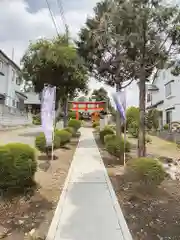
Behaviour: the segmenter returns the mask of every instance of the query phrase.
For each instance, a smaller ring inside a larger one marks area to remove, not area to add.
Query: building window
[[[4,65],[3,61],[0,60],[0,72],[4,73]]]
[[[0,61],[0,71],[2,71],[3,67],[3,63],[4,62]]]
[[[149,93],[147,95],[147,101],[148,103],[152,101],[152,95],[153,94]]]
[[[14,100],[12,100],[12,103],[13,107],[16,107],[16,101]]]
[[[16,83],[17,85],[21,85],[21,79],[18,75],[16,78]]]
[[[12,70],[12,81],[15,81],[16,74],[15,70]]]
[[[170,124],[172,121],[172,110],[168,111],[166,111],[166,124]]]
[[[172,95],[172,82],[169,82],[169,83],[165,85],[165,92],[166,98]]]

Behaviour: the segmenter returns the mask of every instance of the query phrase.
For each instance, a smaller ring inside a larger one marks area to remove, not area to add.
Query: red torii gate
[[[72,102],[68,102],[72,104],[72,108],[71,109],[72,111],[76,111],[76,118],[78,121],[79,117],[79,112],[88,112],[90,110],[93,114],[93,112],[98,113],[101,111],[105,110],[106,106],[106,101],[102,101],[90,102],[91,101],[86,102],[70,101]]]

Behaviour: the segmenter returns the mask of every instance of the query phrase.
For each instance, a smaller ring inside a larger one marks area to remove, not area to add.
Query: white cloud
[[[27,3],[23,0],[0,0],[0,47],[10,58],[12,55],[12,50],[14,47],[14,61],[19,65],[20,60],[30,41],[35,40],[40,37],[51,37],[57,34],[56,33],[51,17],[47,8],[42,8],[35,12],[29,12]],[[85,9],[80,8],[75,10],[71,9],[66,11],[65,17],[69,26],[70,33],[73,38],[77,36],[78,31],[85,22],[88,15],[91,15],[93,11],[93,6],[91,1],[90,8],[87,4]],[[131,86],[128,91],[127,97],[128,105],[136,104],[137,94],[136,87]],[[62,24],[60,15],[56,15],[55,18],[60,31],[64,33],[64,28]],[[90,88],[97,88],[104,85],[101,83],[97,83],[93,79],[90,84]],[[109,91],[111,91],[111,88],[105,87]],[[97,0],[93,0],[94,6]]]
[[[0,23],[1,21],[0,30],[0,45],[2,49],[11,57],[12,48],[14,48],[15,60],[18,64],[21,57],[28,45],[30,40],[36,40],[39,36],[51,37],[56,34],[55,28],[47,8],[41,9],[34,13],[27,12],[28,6],[26,2],[22,0],[10,0],[12,1],[4,0],[0,0]],[[66,13],[67,22],[70,27],[70,32],[74,38],[83,23],[84,23],[88,13],[84,13],[82,10],[76,11],[71,10]],[[64,32],[64,28],[60,20],[61,19],[60,15],[56,15],[55,18],[60,32]]]

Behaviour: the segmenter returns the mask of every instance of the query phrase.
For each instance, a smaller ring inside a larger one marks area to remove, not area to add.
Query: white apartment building
[[[164,69],[160,71],[159,71],[158,75],[152,83],[153,84],[148,84],[147,90],[146,109],[150,109],[155,108],[161,111],[161,115],[159,120],[161,128],[164,124],[168,124],[174,122],[180,122],[180,76],[173,76],[171,73],[171,69]]]
[[[13,126],[29,124],[32,122],[32,119],[25,110],[25,104],[24,102],[27,98],[26,94],[21,90],[22,86],[22,82],[23,80],[21,76],[21,72],[20,68],[16,65],[16,63],[11,60],[4,52],[0,50],[0,128],[2,128],[8,126]]]
[[[0,50],[0,93],[1,105],[3,104],[13,110],[14,109],[22,111],[24,110],[24,100],[28,97],[21,91],[22,81],[21,73],[20,69],[4,52]]]

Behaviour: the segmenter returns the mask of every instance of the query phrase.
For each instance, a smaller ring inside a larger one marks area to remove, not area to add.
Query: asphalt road
[[[34,142],[35,136],[39,134],[42,130],[41,131],[41,126],[37,126],[33,127],[28,127],[14,130],[8,131],[0,131],[0,145],[5,144],[12,142],[16,142],[28,144],[32,146],[34,146]]]

